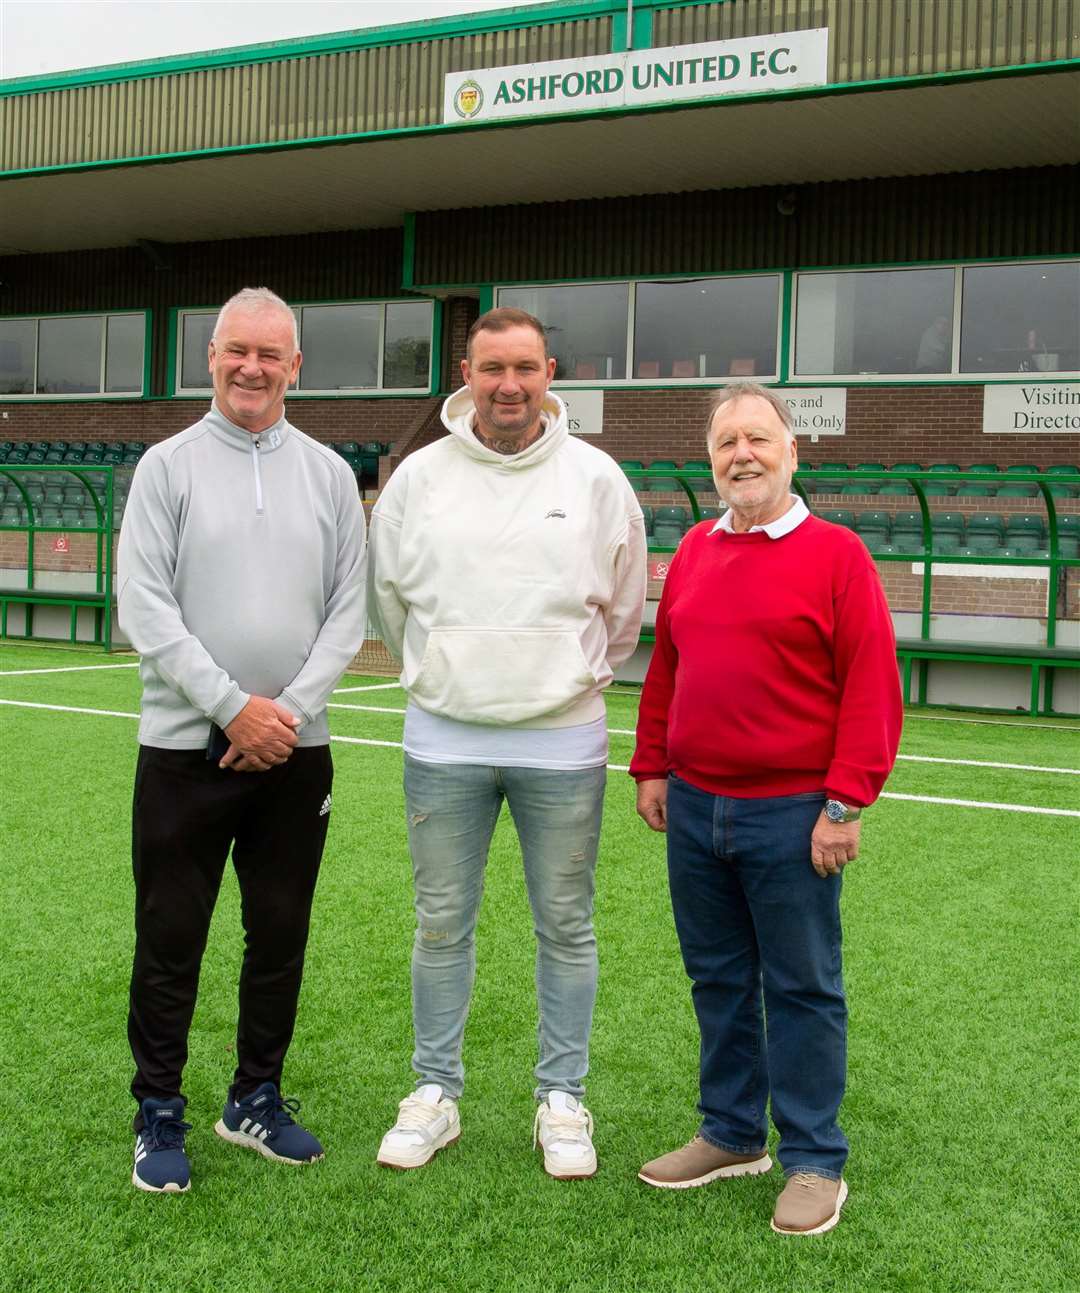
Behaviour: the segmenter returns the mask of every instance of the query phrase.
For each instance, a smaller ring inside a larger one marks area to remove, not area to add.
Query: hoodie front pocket
[[[560,629],[440,627],[431,630],[414,680],[405,680],[411,696],[423,709],[460,721],[496,724],[514,724],[561,712],[599,685],[587,664],[576,632]]]

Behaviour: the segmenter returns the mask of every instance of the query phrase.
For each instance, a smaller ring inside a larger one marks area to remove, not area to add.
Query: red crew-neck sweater
[[[638,780],[659,779],[671,772],[698,788],[717,795],[754,798],[822,790],[847,804],[866,807],[877,797],[895,760],[903,717],[892,621],[877,571],[862,541],[852,532],[811,516],[778,540],[763,533],[711,533],[712,521],[695,526],[684,538],[672,562],[658,611],[655,649],[643,689],[631,775]]]

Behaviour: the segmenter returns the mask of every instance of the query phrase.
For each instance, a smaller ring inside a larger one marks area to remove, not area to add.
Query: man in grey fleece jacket
[[[240,978],[237,1066],[217,1134],[277,1161],[302,1164],[323,1156],[320,1143],[291,1117],[299,1106],[280,1097],[282,1069],[295,1021],[312,900],[329,818],[332,774],[325,703],[365,634],[365,529],[355,478],[341,457],[291,426],[284,417],[284,393],[301,366],[294,315],[280,298],[263,288],[243,290],[222,308],[208,352],[215,404],[197,424],[148,450],[135,473],[119,541],[119,622],[140,654],[143,692],[133,812],[136,936],[128,1030],[136,1068],[131,1090],[138,1104],[133,1185],[146,1191],[181,1192],[190,1185],[181,1079],[207,932],[230,847],[241,893],[245,948]]]

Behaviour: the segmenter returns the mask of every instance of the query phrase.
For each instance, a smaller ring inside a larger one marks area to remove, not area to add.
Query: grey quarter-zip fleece
[[[198,749],[207,743],[210,721],[225,728],[254,694],[274,699],[300,718],[299,746],[315,746],[329,742],[326,702],[363,640],[366,626],[366,542],[364,518],[354,475],[343,459],[282,419],[256,436],[228,421],[215,406],[198,423],[147,450],[136,468],[123,520],[118,551],[118,613],[120,626],[141,656],[142,702],[139,743],[167,749]]]

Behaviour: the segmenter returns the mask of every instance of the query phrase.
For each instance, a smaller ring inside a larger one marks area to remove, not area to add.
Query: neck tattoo
[[[533,432],[521,438],[513,439],[490,437],[478,428],[474,428],[474,435],[484,446],[501,455],[507,456],[520,453],[530,445],[540,438],[544,430],[542,422]]]

